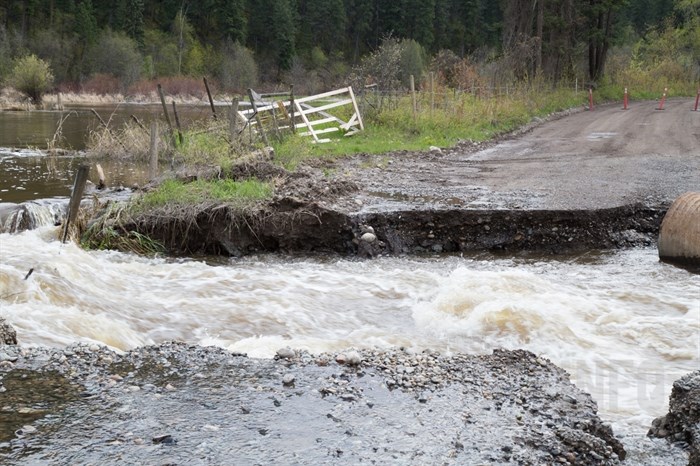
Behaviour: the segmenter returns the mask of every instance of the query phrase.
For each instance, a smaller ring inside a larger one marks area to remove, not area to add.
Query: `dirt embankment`
[[[427,252],[490,251],[536,251],[556,253],[654,244],[663,215],[677,195],[700,188],[700,112],[692,112],[686,102],[671,100],[664,111],[657,111],[652,102],[638,103],[626,112],[616,106],[598,107],[594,112],[571,112],[535,124],[517,134],[485,145],[464,141],[453,148],[416,153],[400,152],[377,155],[360,155],[339,160],[320,162],[291,174],[262,163],[223,175],[238,178],[249,176],[282,178],[276,199],[253,212],[242,213],[224,206],[210,206],[193,216],[181,218],[155,213],[137,218],[125,227],[144,233],[164,243],[171,253],[242,255],[264,251],[301,252],[326,252],[365,256]]]

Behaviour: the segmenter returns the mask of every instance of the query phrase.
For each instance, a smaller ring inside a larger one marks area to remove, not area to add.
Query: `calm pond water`
[[[109,160],[86,160],[81,150],[85,148],[90,132],[101,126],[91,109],[95,110],[112,129],[118,130],[134,116],[146,126],[154,119],[162,119],[162,109],[161,105],[122,104],[94,106],[73,106],[62,112],[54,111],[0,111],[0,202],[12,202],[17,203],[42,198],[69,197],[77,166],[87,162],[93,166],[90,179],[95,183],[98,177],[93,165],[99,161],[107,176],[107,184],[111,187],[141,185],[146,182],[146,167],[142,164],[129,161]],[[210,106],[181,105],[177,108],[183,128],[211,118]],[[57,148],[71,149],[53,156],[45,150],[51,145]],[[51,144],[60,125],[60,137]],[[219,107],[220,114],[226,109]]]
[[[65,111],[0,111],[0,148],[23,148],[46,149],[53,140],[59,128],[61,128],[61,138],[57,140],[55,147],[67,149],[83,150],[89,133],[99,127],[100,123],[90,109],[94,109],[111,128],[118,129],[134,115],[145,125],[154,119],[162,119],[162,106],[153,104],[120,104],[118,105],[77,105],[67,106]],[[180,105],[177,110],[183,127],[187,127],[192,124],[211,117],[210,107],[202,105]],[[173,120],[172,108],[168,108],[171,120]]]

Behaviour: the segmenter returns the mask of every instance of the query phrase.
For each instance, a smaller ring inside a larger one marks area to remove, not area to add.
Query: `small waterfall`
[[[43,199],[39,200],[26,202],[19,204],[10,204],[8,203],[0,205],[0,233],[13,233],[61,223],[65,216],[68,203],[68,199]]]

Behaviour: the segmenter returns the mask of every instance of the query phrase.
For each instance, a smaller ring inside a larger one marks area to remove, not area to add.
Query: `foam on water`
[[[55,229],[47,227],[14,235],[0,234],[0,314],[16,326],[21,344],[65,345],[74,341],[101,342],[119,350],[171,340],[219,346],[258,357],[271,357],[278,348],[286,346],[318,352],[347,348],[403,346],[419,351],[428,348],[446,352],[488,352],[497,347],[530,349],[566,369],[581,388],[592,393],[607,417],[648,424],[652,417],[662,414],[673,381],[700,365],[700,277],[659,262],[654,249],[622,251],[598,256],[591,255],[556,261],[500,259],[478,260],[455,257],[424,259],[384,259],[365,261],[258,258],[217,265],[191,260],[153,259],[106,251],[87,252],[74,245],[55,242]],[[33,274],[24,281],[29,268],[34,268]]]

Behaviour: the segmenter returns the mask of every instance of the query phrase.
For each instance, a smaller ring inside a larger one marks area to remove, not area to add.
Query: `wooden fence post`
[[[156,178],[158,174],[158,125],[157,121],[152,121],[150,127],[150,139],[149,176],[149,180],[152,180]]]
[[[256,121],[258,125],[258,129],[264,142],[266,146],[269,146],[270,144],[262,124],[262,121],[258,113],[257,106],[254,98],[252,88],[248,88],[248,93],[251,104],[255,117]]]
[[[431,119],[433,116],[434,109],[435,103],[435,99],[434,78],[434,73],[430,71],[430,83],[431,103],[431,109],[430,113]]]
[[[106,178],[104,172],[104,171],[99,163],[97,163],[96,166],[96,170],[98,174],[98,182],[97,186],[96,186],[98,190],[103,190],[106,186]]]
[[[158,82],[157,87],[158,91],[163,109],[166,122],[168,126],[169,133],[172,139],[174,139],[174,132],[167,108],[164,95],[161,84]]]
[[[238,98],[234,98],[232,102],[232,106],[229,121],[229,131],[230,137],[231,145],[232,147],[234,143],[238,138],[237,124],[238,114],[238,110],[239,102]]]
[[[64,227],[62,238],[62,242],[66,243],[69,232],[70,226],[75,220],[79,211],[80,205],[87,180],[89,172],[89,165],[80,165],[76,174],[68,208],[66,221]]]
[[[415,84],[414,75],[410,75],[410,88],[412,99],[412,108],[414,124],[417,120],[417,105],[415,88]]]
[[[183,144],[184,140],[184,139],[181,128],[179,117],[177,112],[176,105],[175,101],[173,99],[172,103],[174,114],[175,119],[178,133],[178,139],[180,144]]]
[[[291,131],[293,134],[296,133],[295,116],[294,87],[293,85],[294,84],[290,85],[290,115]]]
[[[214,119],[216,120],[217,116],[213,100],[208,83],[207,79],[205,76],[203,79],[208,98]]]

